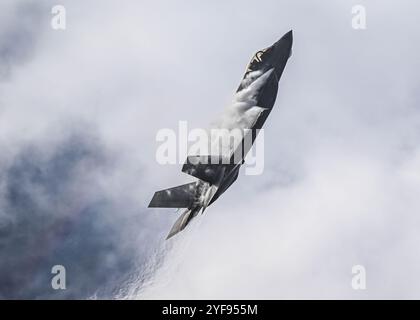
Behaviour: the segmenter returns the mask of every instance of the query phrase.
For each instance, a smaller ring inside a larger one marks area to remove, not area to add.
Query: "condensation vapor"
[[[241,83],[243,89],[235,93],[232,103],[228,105],[216,121],[212,125],[210,129],[210,150],[206,150],[207,154],[221,156],[229,158],[243,140],[245,130],[252,128],[265,108],[257,105],[257,97],[260,90],[275,69],[271,69],[265,72],[259,70],[248,73]]]

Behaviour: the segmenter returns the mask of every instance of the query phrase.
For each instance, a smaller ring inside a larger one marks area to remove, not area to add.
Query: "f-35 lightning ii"
[[[169,233],[167,239],[173,236],[185,228],[188,223],[202,210],[202,212],[230,187],[237,179],[239,170],[250,147],[244,147],[242,142],[235,151],[233,149],[229,161],[221,161],[217,155],[206,155],[188,156],[186,162],[183,166],[182,171],[195,177],[198,181],[156,192],[148,207],[171,208],[186,208],[176,221]],[[248,113],[254,116],[252,122],[247,122],[249,127],[245,128],[250,135],[251,145],[255,141],[259,129],[261,129],[273,107],[276,99],[278,88],[278,83],[287,62],[291,55],[293,38],[292,31],[288,31],[283,37],[268,48],[258,51],[252,58],[248,65],[244,76],[236,92],[235,96],[241,106],[245,105],[244,114]],[[237,149],[241,149],[240,161],[233,157],[239,153]]]

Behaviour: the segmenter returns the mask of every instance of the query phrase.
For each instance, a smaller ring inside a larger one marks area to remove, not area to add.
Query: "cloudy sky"
[[[330,1],[196,1],[188,0],[166,1],[32,1],[2,0],[0,12],[0,298],[256,298],[420,298],[420,196],[420,112],[418,92],[419,79],[419,5],[410,0]],[[146,209],[154,191],[193,181],[180,171],[182,164],[161,166],[155,161],[157,130],[164,128],[178,129],[178,121],[187,120],[189,128],[207,128],[232,98],[251,55],[272,43],[292,28],[294,32],[293,54],[282,77],[277,102],[265,126],[265,168],[262,175],[248,176],[241,174],[236,184],[183,233],[169,242],[163,241],[177,214],[170,209]],[[67,273],[65,291],[51,288],[51,267],[63,264]],[[53,30],[51,8],[58,3],[66,8],[66,30]],[[366,7],[366,30],[352,29],[352,6],[360,4]],[[352,289],[352,266],[361,264],[366,270],[366,290]]]

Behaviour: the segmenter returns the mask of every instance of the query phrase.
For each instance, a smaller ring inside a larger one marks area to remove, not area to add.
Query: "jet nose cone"
[[[291,30],[285,34],[282,38],[283,39],[291,43],[293,42],[293,30]]]
[[[272,48],[279,54],[281,52],[290,52],[293,44],[293,32],[291,29],[290,31],[283,35],[277,42],[273,44]]]
[[[287,61],[292,54],[293,36],[293,31],[291,30],[283,35],[271,48],[271,59],[270,64],[275,68],[277,75],[281,75]]]
[[[283,45],[283,46],[286,45],[287,47],[287,45],[291,47],[293,42],[293,32],[291,29],[290,31],[283,35],[283,37],[275,43],[276,48],[277,47]]]

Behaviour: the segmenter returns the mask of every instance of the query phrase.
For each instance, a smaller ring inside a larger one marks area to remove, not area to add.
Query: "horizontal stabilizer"
[[[183,165],[182,172],[186,173],[199,179],[212,184],[216,184],[220,179],[221,173],[224,173],[224,170],[219,170],[220,167],[227,167],[234,166],[229,163],[231,159],[224,159],[219,156],[188,156],[185,164]],[[223,163],[224,160],[227,163]]]
[[[196,208],[191,210],[189,209],[185,210],[181,215],[176,221],[170,231],[166,239],[170,238],[184,229],[189,222],[197,215],[200,209],[201,208]]]
[[[187,184],[155,192],[155,193],[148,207],[174,208],[188,208],[193,203],[196,186],[196,182],[192,182]]]

